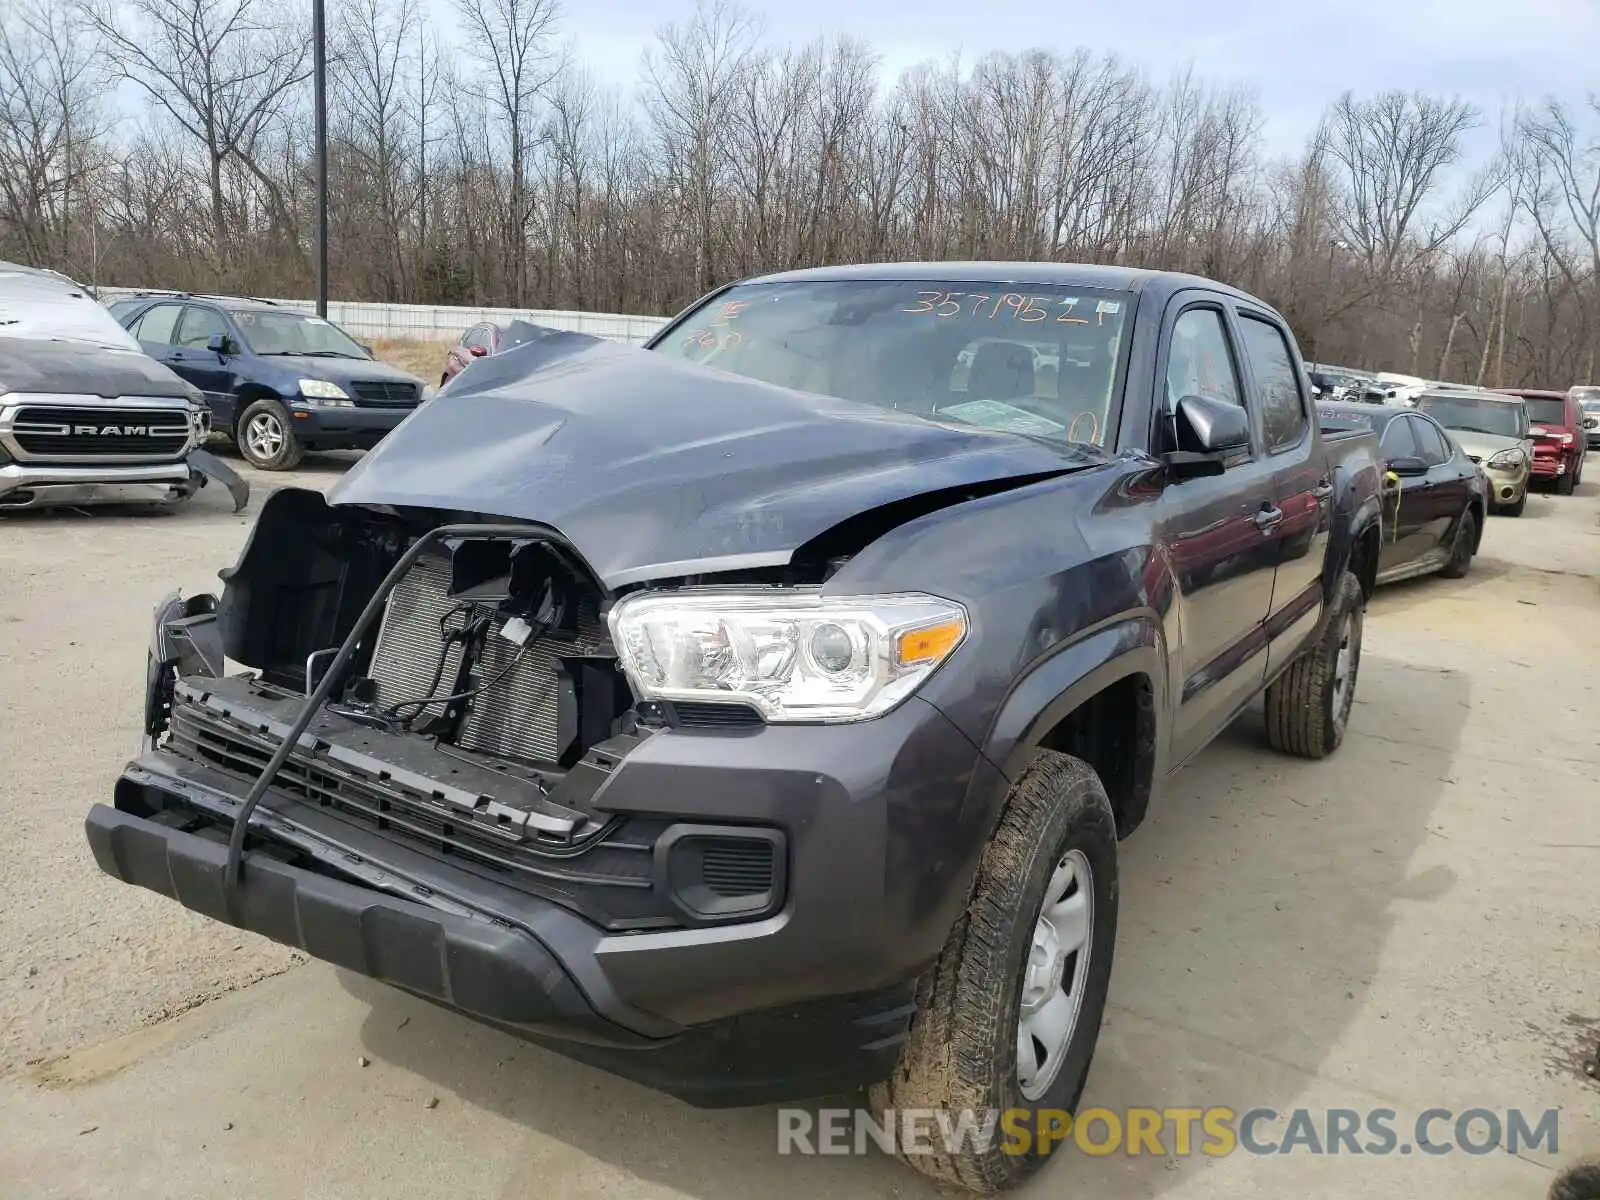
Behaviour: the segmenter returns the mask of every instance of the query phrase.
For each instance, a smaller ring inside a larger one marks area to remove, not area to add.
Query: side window
[[[1437,426],[1425,419],[1413,418],[1409,423],[1414,424],[1423,459],[1431,465],[1440,465],[1448,461],[1453,456],[1451,448]]]
[[[1242,407],[1238,377],[1220,311],[1208,308],[1194,308],[1181,314],[1174,325],[1166,371],[1168,412],[1175,411],[1177,401],[1187,395],[1198,395]]]
[[[460,344],[465,348],[486,347],[487,340],[482,326],[474,326],[467,330],[462,337]]]
[[[184,309],[174,344],[185,347],[204,349],[213,335],[228,335],[227,326],[220,314],[209,308],[189,306]]]
[[[1413,431],[1414,422],[1408,417],[1399,417],[1389,422],[1383,434],[1379,448],[1384,458],[1390,460],[1405,457],[1420,457],[1421,450]]]
[[[1299,381],[1287,343],[1278,327],[1269,322],[1240,313],[1239,318],[1245,354],[1259,392],[1266,443],[1269,450],[1290,446],[1300,441],[1309,425]]]
[[[174,304],[159,304],[146,311],[129,329],[140,342],[164,344],[172,344],[175,332],[175,326],[181,311],[181,306]]]

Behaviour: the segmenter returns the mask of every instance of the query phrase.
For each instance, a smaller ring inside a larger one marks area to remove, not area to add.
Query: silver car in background
[[[1573,387],[1569,393],[1571,399],[1577,401],[1582,411],[1582,423],[1586,438],[1587,449],[1593,449],[1600,445],[1600,386],[1589,385]]]

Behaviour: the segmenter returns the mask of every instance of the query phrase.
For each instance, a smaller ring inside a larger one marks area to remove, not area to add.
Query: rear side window
[[[1244,352],[1259,392],[1267,447],[1268,451],[1293,445],[1301,440],[1309,425],[1299,382],[1288,346],[1280,330],[1269,322],[1240,314]]]
[[[1404,457],[1421,457],[1421,450],[1413,431],[1414,422],[1409,417],[1400,417],[1389,422],[1383,434],[1380,445],[1381,452],[1386,459],[1392,460]]]
[[[172,344],[175,336],[175,326],[182,307],[175,304],[159,304],[146,311],[129,329],[140,342],[164,344]]]

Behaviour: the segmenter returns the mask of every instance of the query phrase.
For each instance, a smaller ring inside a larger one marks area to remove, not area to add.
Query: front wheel
[[[240,416],[235,441],[246,460],[259,469],[270,471],[290,470],[302,460],[304,451],[291,425],[289,416],[283,405],[273,399],[262,398],[249,405]]]
[[[1319,636],[1268,688],[1264,699],[1268,742],[1278,750],[1304,758],[1321,760],[1334,752],[1342,742],[1348,724],[1360,662],[1366,596],[1358,579],[1347,570],[1338,581]]]
[[[953,1124],[972,1118],[981,1126],[991,1114],[1026,1114],[995,1125],[992,1136],[945,1143],[936,1136],[933,1153],[904,1154],[905,1161],[929,1176],[983,1194],[995,1194],[1023,1181],[1042,1166],[1065,1130],[1055,1114],[1074,1111],[1088,1075],[1109,987],[1118,903],[1116,830],[1111,806],[1096,772],[1079,758],[1041,750],[1009,794],[999,825],[984,852],[967,908],[953,929],[939,958],[918,983],[916,1015],[893,1077],[873,1089],[872,1102],[880,1114],[915,1109],[945,1111]],[[1046,1125],[1057,1141],[1037,1136]]]
[[[1501,514],[1513,517],[1519,517],[1524,513],[1526,506],[1527,493],[1525,489],[1523,494],[1512,504],[1503,507],[1498,510]]]
[[[1569,467],[1558,476],[1556,483],[1556,493],[1563,496],[1572,496],[1576,482],[1575,476],[1576,472],[1574,468]]]

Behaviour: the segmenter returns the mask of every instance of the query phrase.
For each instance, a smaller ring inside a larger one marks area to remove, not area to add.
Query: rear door
[[[1161,498],[1157,525],[1169,551],[1179,592],[1177,651],[1183,683],[1173,739],[1174,762],[1181,762],[1206,742],[1246,704],[1264,684],[1266,667],[1265,622],[1270,605],[1277,555],[1275,540],[1263,531],[1262,516],[1274,507],[1274,466],[1262,447],[1259,420],[1252,413],[1253,446],[1231,457],[1223,475],[1168,484]],[[1178,399],[1197,394],[1248,408],[1239,353],[1222,299],[1207,293],[1187,292],[1174,299],[1166,317],[1158,357],[1158,380],[1165,380],[1165,424],[1170,432]]]
[[[1325,455],[1314,435],[1311,404],[1295,368],[1295,354],[1280,324],[1266,314],[1236,305],[1235,313],[1248,374],[1250,394],[1261,417],[1264,447],[1273,471],[1274,510],[1278,519],[1263,530],[1276,544],[1278,557],[1266,631],[1269,644],[1269,671],[1294,656],[1313,632],[1320,617],[1323,571],[1330,537],[1332,484]]]
[[[164,362],[169,360],[173,351],[177,324],[183,308],[181,303],[163,303],[152,305],[128,326],[130,332],[139,342],[143,350],[150,356]]]

